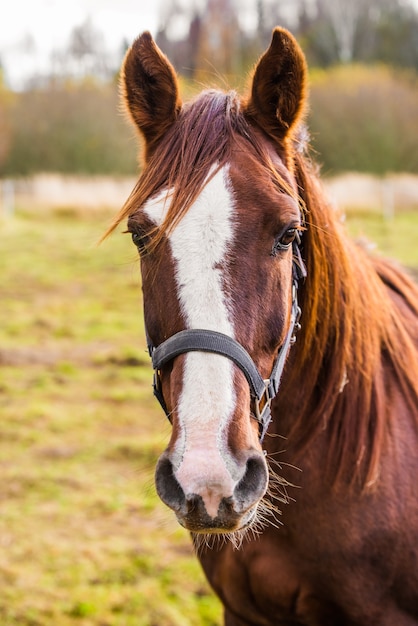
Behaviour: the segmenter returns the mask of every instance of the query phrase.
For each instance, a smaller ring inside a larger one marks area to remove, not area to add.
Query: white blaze
[[[218,355],[191,351],[185,355],[183,388],[177,408],[182,435],[178,440],[172,461],[174,465],[176,477],[186,494],[196,493],[203,496],[209,514],[215,517],[221,498],[232,495],[237,476],[227,451],[225,428],[234,408],[235,398],[233,379],[233,364],[228,358]],[[227,168],[222,168],[206,185],[197,199],[169,236],[173,257],[176,263],[176,277],[179,301],[188,328],[212,329],[234,337],[234,331],[225,299],[223,268],[226,255],[233,238],[233,200],[227,185]],[[144,208],[145,213],[157,224],[161,224],[166,212],[166,193],[147,203]]]

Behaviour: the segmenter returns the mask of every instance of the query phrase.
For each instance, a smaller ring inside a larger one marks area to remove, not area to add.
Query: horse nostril
[[[203,506],[202,505],[202,497],[196,494],[191,494],[186,497],[187,514],[192,514],[198,511],[199,507]]]
[[[156,469],[155,478],[157,492],[162,501],[168,506],[177,512],[184,506],[185,500],[185,495],[181,486],[174,475],[173,466],[170,460],[166,454],[163,454],[158,461]]]
[[[248,509],[261,499],[267,490],[268,480],[268,472],[266,462],[264,456],[260,454],[254,454],[247,459],[245,472],[234,491],[234,501],[244,510]]]

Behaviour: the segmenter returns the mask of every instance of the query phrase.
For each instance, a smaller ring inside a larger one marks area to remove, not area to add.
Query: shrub
[[[137,144],[132,132],[128,127],[119,111],[117,88],[114,84],[100,85],[86,82],[80,85],[70,84],[32,90],[16,95],[14,105],[11,109],[12,143],[1,173],[8,175],[25,175],[41,171],[50,171],[64,173],[111,174],[133,174],[137,168],[136,160]]]
[[[393,69],[386,66],[339,66],[326,71],[313,71],[311,79],[311,109],[309,121],[312,143],[325,172],[333,174],[342,171],[351,170],[383,174],[389,171],[418,172],[418,152],[417,148],[418,124],[418,81],[414,74]]]

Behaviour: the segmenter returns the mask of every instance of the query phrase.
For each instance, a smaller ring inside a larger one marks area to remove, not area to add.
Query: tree
[[[334,32],[337,48],[338,60],[343,63],[347,63],[352,61],[354,57],[354,48],[356,32],[358,25],[367,5],[367,1],[363,0],[319,0],[318,3],[321,13],[327,16]]]
[[[310,65],[328,66],[338,63],[381,61],[392,64],[418,68],[418,45],[417,41],[418,23],[418,15],[417,10],[410,0],[295,0],[299,7],[299,18],[295,33],[303,44]]]
[[[83,77],[90,75],[100,76],[107,78],[111,74],[107,60],[107,55],[102,33],[94,28],[93,23],[89,17],[80,25],[74,27],[70,35],[68,46],[65,57],[73,67],[71,73]]]
[[[178,0],[172,0],[162,5],[159,16],[159,27],[156,39],[158,46],[166,53],[170,60],[179,72],[188,77],[194,77],[200,34],[201,18],[198,11],[195,7],[188,5],[184,5]]]
[[[237,15],[232,0],[208,0],[207,4],[202,16],[202,26],[201,30],[198,54],[198,65],[200,69],[208,69],[212,74],[214,71],[218,74],[230,74],[237,70],[237,53],[239,49],[239,36],[240,30]]]
[[[9,112],[11,101],[13,98],[12,94],[5,88],[3,77],[3,69],[0,63],[0,171],[8,156],[10,150],[12,137],[11,136],[11,128]]]
[[[413,67],[418,69],[418,14],[410,4],[402,5],[397,3],[381,15],[379,22],[376,26],[375,45],[373,59],[405,67]]]
[[[233,0],[208,0],[202,4],[183,4],[178,0],[173,0],[164,4],[163,11],[160,16],[160,27],[156,38],[157,43],[168,56],[178,71],[187,76],[197,78],[201,75],[214,74],[218,76],[234,72],[239,64],[241,31],[238,20],[236,7]]]

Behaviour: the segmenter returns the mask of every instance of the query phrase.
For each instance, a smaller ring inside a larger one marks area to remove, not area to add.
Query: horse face
[[[232,337],[247,349],[263,376],[267,379],[289,323],[292,280],[292,238],[299,223],[299,207],[291,197],[260,181],[261,171],[248,172],[245,159],[239,156],[214,174],[180,221],[155,250],[144,254],[141,262],[146,326],[153,344],[158,345],[178,331],[188,328],[216,330]],[[174,510],[181,524],[195,532],[226,532],[245,527],[253,521],[258,503],[266,491],[268,480],[267,466],[259,441],[259,427],[251,412],[249,387],[240,369],[224,356],[199,352],[191,352],[176,358],[161,371],[162,392],[173,424],[171,440],[157,467],[156,476],[157,490],[163,501]],[[165,193],[148,201],[142,209],[140,218],[134,218],[130,227],[133,232],[159,227],[164,219],[168,201]]]
[[[156,473],[156,482],[159,495],[176,513],[181,524],[194,531],[229,531],[252,522],[255,504],[264,493],[267,483],[266,465],[258,445],[257,426],[249,419],[249,394],[247,384],[230,360],[220,355],[192,352],[175,359],[170,370],[162,372],[162,391],[173,421],[172,437],[167,450],[159,461]],[[225,170],[220,170],[208,184],[169,237],[163,255],[156,254],[149,269],[145,257],[143,264],[143,281],[146,325],[155,346],[175,331],[185,328],[200,328],[217,330],[235,338],[236,319],[233,302],[230,266],[232,261],[235,238],[234,205]],[[161,223],[164,211],[164,200],[157,200],[144,207],[144,212],[155,225]],[[166,300],[157,312],[150,293],[162,290]]]
[[[243,108],[268,159],[291,193],[285,193],[266,172],[242,137],[229,146],[230,158],[221,166],[215,164],[192,202],[156,246],[143,254],[141,261],[146,328],[155,347],[182,329],[206,329],[218,331],[233,338],[246,348],[264,377],[269,377],[276,354],[289,326],[292,284],[292,240],[300,223],[294,180],[284,165],[287,137],[300,113],[303,84],[287,85],[289,75],[298,75],[293,66],[298,58],[293,39],[282,31],[276,31],[270,49],[260,61],[254,76],[252,95]],[[156,483],[159,496],[175,512],[180,523],[193,532],[230,532],[247,527],[254,521],[258,504],[266,491],[268,482],[267,464],[259,441],[259,425],[253,417],[248,384],[241,370],[225,356],[200,352],[190,352],[176,357],[161,370],[161,389],[173,426],[169,445],[157,464]],[[128,54],[124,65],[125,94],[130,113],[145,138],[147,159],[152,159],[164,145],[164,132],[176,133],[178,106],[177,87],[172,69],[148,35],[142,35]],[[129,228],[143,245],[149,231],[165,227],[174,191],[166,188],[150,197],[130,221]],[[277,92],[280,71],[292,97],[284,100],[279,93],[271,94],[271,84]],[[271,103],[274,95],[282,98],[282,115]],[[152,109],[157,102],[165,103],[164,111]],[[197,116],[190,128],[193,133],[200,120]],[[275,80],[266,80],[269,71]]]

